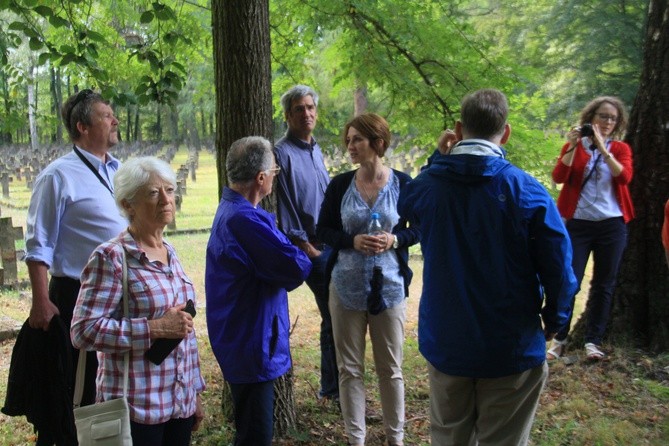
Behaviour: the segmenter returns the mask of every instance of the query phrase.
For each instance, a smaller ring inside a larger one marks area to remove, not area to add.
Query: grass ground
[[[577,360],[570,365],[560,362],[552,363],[548,385],[542,396],[531,438],[531,445],[560,446],[595,445],[669,445],[669,354],[650,356],[643,352],[606,346],[611,353],[607,361],[590,364],[582,358],[583,352],[577,349],[569,353]],[[334,405],[320,403],[317,398],[319,374],[319,314],[309,290],[303,285],[289,295],[291,317],[295,326],[291,339],[294,367],[294,388],[298,417],[297,428],[288,439],[277,440],[276,445],[345,445],[345,439],[340,413]],[[409,298],[406,332],[404,371],[406,391],[406,445],[429,445],[429,393],[425,363],[417,349],[417,308],[421,287],[422,265],[421,260],[412,260],[415,277]],[[196,319],[203,373],[208,386],[203,396],[206,409],[206,418],[201,430],[194,435],[193,445],[229,445],[233,435],[233,425],[220,414],[222,377],[208,342],[204,312],[200,311]],[[201,154],[198,181],[190,184],[177,224],[180,229],[208,227],[215,211],[217,197],[214,162],[211,155]],[[200,302],[204,302],[204,253],[208,234],[170,235],[169,240],[173,243],[187,272],[196,285]],[[370,348],[368,345],[366,379],[371,416],[368,422],[368,445],[382,445],[383,435],[379,402]],[[0,414],[0,445],[27,445],[35,442],[31,427],[23,417],[11,418]],[[0,290],[0,315],[19,321],[26,319],[30,306],[30,290]],[[0,342],[0,402],[4,401],[9,363],[14,340]],[[26,278],[25,266],[19,263],[19,277]],[[17,219],[25,218],[25,210],[17,209]],[[577,313],[582,310],[583,295],[578,300]],[[3,204],[3,217],[8,209]]]

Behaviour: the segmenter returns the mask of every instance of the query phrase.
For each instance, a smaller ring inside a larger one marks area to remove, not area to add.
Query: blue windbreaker
[[[216,214],[207,248],[205,278],[207,326],[211,345],[226,380],[236,384],[264,382],[274,379],[286,373],[291,365],[289,342],[290,321],[288,309],[287,292],[297,287],[305,280],[312,268],[310,259],[276,228],[274,216],[260,208],[255,208],[243,197],[229,188],[225,188]]]
[[[542,319],[548,332],[555,333],[568,321],[571,300],[576,290],[576,282],[571,266],[572,250],[569,238],[553,200],[539,182],[501,157],[460,154],[437,156],[432,164],[402,190],[398,206],[400,215],[419,227],[422,234],[421,246],[424,258],[423,289],[419,312],[419,345],[421,353],[437,370],[449,375],[479,378],[494,378],[519,373],[542,364],[545,360],[545,342]]]

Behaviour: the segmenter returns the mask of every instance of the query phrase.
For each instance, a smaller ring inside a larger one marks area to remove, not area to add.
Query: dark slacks
[[[271,446],[273,433],[274,382],[273,380],[265,382],[242,384],[230,384],[233,402],[236,433],[234,446]]]
[[[580,289],[588,259],[592,252],[593,258],[593,274],[586,306],[586,313],[588,317],[586,324],[585,342],[601,345],[602,340],[608,323],[619,266],[627,241],[627,228],[622,217],[618,217],[599,221],[592,221],[572,219],[567,222],[567,227],[573,247],[573,258],[572,265]],[[564,340],[569,333],[571,322],[571,315],[569,322],[555,337],[559,340]]]
[[[52,277],[49,283],[49,298],[56,305],[59,310],[61,318],[68,330],[71,324],[74,308],[80,287],[80,281],[65,277]],[[96,352],[87,352],[87,356],[85,378],[82,400],[82,405],[89,405],[95,403],[96,389],[95,381],[98,365]],[[71,385],[70,390],[73,397],[79,351],[70,344],[72,361],[73,361],[72,372],[70,379]],[[37,446],[45,446],[55,444],[52,433],[43,430],[38,433]]]
[[[131,421],[131,434],[134,445],[178,446],[187,446],[191,444],[191,434],[195,419],[194,415],[188,418],[182,418],[172,419],[164,423],[153,425],[142,424]]]
[[[326,246],[322,251],[321,256],[311,259],[313,267],[311,273],[305,281],[313,293],[321,316],[320,340],[321,358],[321,388],[319,394],[320,397],[333,397],[335,398],[339,396],[339,381],[335,347],[333,334],[331,317],[328,302],[328,285],[326,275],[326,266],[332,251],[332,248]]]

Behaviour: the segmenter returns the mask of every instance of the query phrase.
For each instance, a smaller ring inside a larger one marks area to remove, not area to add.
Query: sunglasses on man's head
[[[71,116],[74,109],[78,104],[86,100],[95,94],[93,90],[89,89],[83,89],[77,93],[73,101],[72,105],[68,111],[67,116],[67,125],[69,126],[71,120]]]

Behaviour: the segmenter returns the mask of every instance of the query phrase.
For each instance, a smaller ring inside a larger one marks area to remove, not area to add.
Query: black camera
[[[590,137],[594,136],[594,131],[592,125],[588,123],[584,124],[580,127],[580,134],[581,138],[586,137]]]

